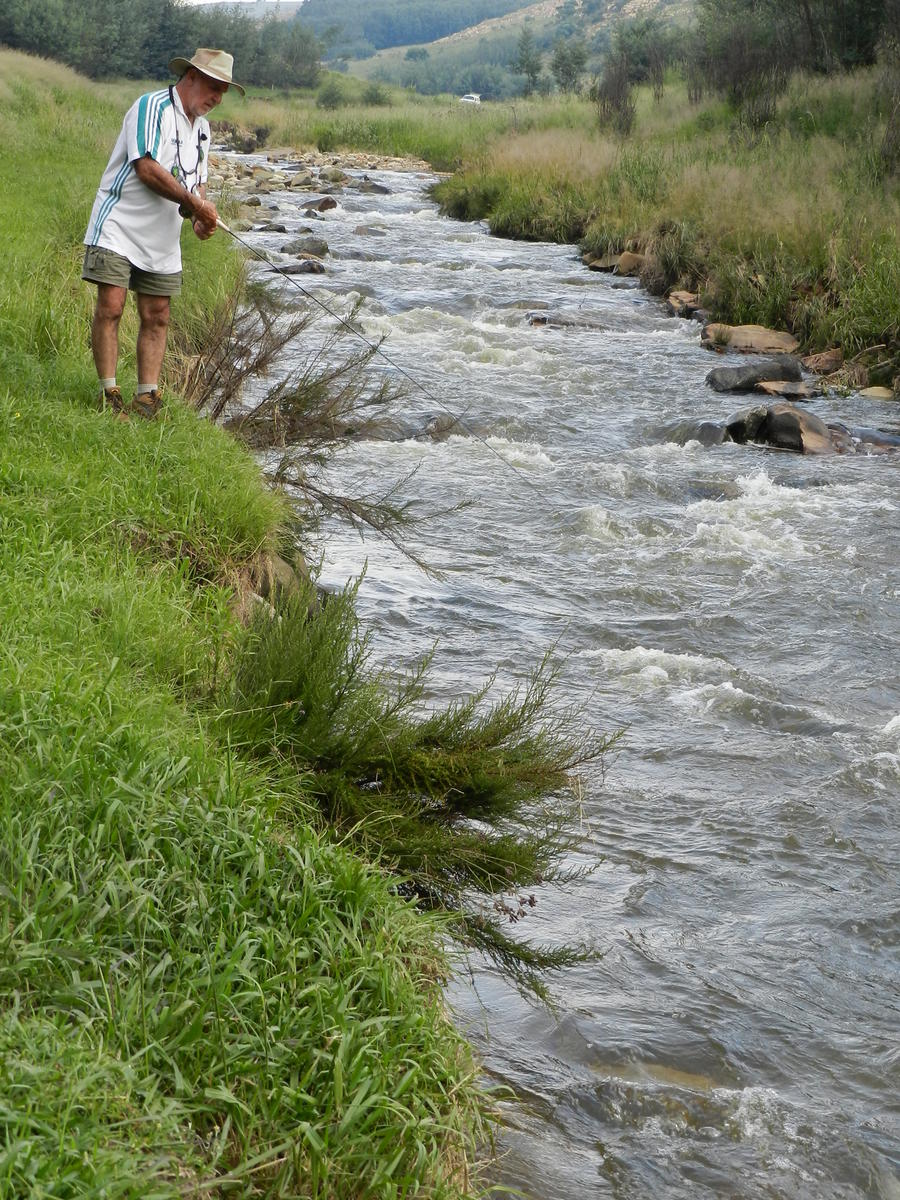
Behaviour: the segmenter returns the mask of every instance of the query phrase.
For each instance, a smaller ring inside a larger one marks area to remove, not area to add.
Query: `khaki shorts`
[[[96,283],[102,283],[129,289],[142,294],[161,296],[174,296],[180,292],[182,280],[182,273],[167,274],[143,270],[131,264],[127,258],[111,250],[97,246],[86,246],[81,279]]]

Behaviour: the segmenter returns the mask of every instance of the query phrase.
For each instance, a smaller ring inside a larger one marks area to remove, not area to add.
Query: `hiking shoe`
[[[131,404],[131,411],[147,420],[155,420],[164,402],[157,388],[148,393],[135,394]]]
[[[127,420],[128,416],[124,400],[121,391],[118,387],[101,389],[98,400],[101,411],[109,411],[120,420]]]

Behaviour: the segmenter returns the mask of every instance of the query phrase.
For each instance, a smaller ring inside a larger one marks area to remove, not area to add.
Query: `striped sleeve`
[[[158,158],[162,135],[163,115],[171,105],[167,90],[142,95],[125,116],[125,129],[128,160],[132,162],[148,155],[154,159]]]

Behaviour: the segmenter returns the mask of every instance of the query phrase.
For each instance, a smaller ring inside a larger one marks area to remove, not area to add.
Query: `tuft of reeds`
[[[303,780],[329,826],[367,858],[382,862],[397,874],[403,889],[430,910],[442,913],[461,942],[490,954],[520,985],[544,994],[544,973],[590,954],[582,947],[548,948],[512,940],[504,931],[511,910],[505,901],[497,908],[482,899],[508,896],[562,876],[559,863],[577,828],[577,771],[604,756],[614,740],[577,730],[571,713],[551,715],[547,699],[557,672],[546,659],[520,690],[492,701],[493,679],[448,707],[433,710],[424,704],[428,657],[408,676],[397,681],[367,668],[367,640],[356,627],[352,590],[330,598],[323,611],[311,618],[310,597],[300,596],[281,609],[275,621],[261,614],[243,640],[221,718],[221,735],[242,752],[272,756]]]

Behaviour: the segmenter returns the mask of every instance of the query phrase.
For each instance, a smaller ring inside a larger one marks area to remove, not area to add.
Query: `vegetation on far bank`
[[[886,123],[878,102],[880,82],[877,68],[850,75],[796,78],[779,102],[774,118],[760,130],[742,125],[726,102],[714,98],[693,106],[677,82],[657,104],[648,89],[640,91],[634,131],[627,141],[592,127],[592,105],[584,101],[582,126],[563,134],[534,129],[502,138],[435,190],[444,211],[460,217],[488,219],[493,232],[503,236],[575,242],[596,256],[631,248],[647,254],[641,280],[656,293],[680,286],[700,293],[713,316],[734,323],[758,323],[792,330],[810,351],[838,345],[848,357],[875,346],[870,365],[881,383],[900,373],[900,179],[884,171],[878,154]]]
[[[471,1057],[442,1007],[448,933],[484,946],[525,983],[565,955],[510,942],[489,900],[479,909],[476,894],[507,893],[555,864],[571,766],[597,750],[541,718],[549,675],[540,669],[520,694],[494,703],[480,695],[437,713],[422,702],[423,675],[398,681],[371,671],[349,592],[320,607],[311,588],[242,624],[235,613],[247,579],[264,553],[292,553],[294,517],[243,447],[215,425],[174,401],[158,423],[120,422],[95,408],[96,380],[86,340],[93,294],[79,279],[82,237],[97,181],[121,121],[123,89],[92,86],[63,67],[0,50],[0,221],[9,234],[0,270],[0,854],[0,1063],[0,1196],[175,1198],[184,1196],[463,1197],[478,1191],[466,1168],[488,1127]],[[175,306],[167,390],[176,387],[179,366],[204,354],[206,333],[241,281],[241,262],[224,239],[186,240],[186,287]],[[129,304],[118,377],[127,395],[134,383],[134,315]]]

